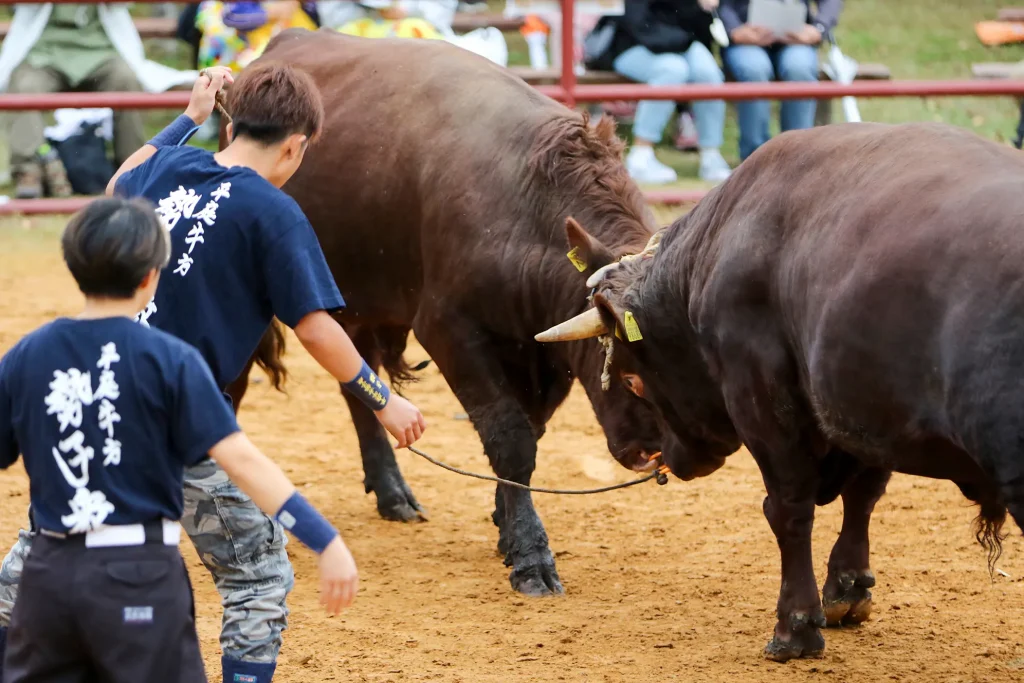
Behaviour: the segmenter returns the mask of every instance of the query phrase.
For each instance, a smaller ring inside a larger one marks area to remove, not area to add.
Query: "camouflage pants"
[[[210,459],[186,470],[184,492],[185,509],[181,522],[203,562],[212,574],[221,597],[224,610],[220,642],[224,656],[243,661],[265,663],[276,661],[281,645],[281,635],[287,624],[286,598],[294,584],[294,575],[285,550],[287,539],[280,525],[262,513],[254,503],[231,482],[221,468]],[[0,572],[0,626],[8,627],[25,559],[34,534],[21,530],[17,543],[4,559]]]

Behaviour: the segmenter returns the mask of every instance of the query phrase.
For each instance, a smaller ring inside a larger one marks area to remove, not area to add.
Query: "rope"
[[[593,489],[578,490],[556,489],[533,487],[494,476],[478,474],[457,468],[439,461],[428,454],[410,445],[409,450],[425,459],[431,463],[446,470],[468,477],[489,481],[537,493],[542,493],[562,495],[585,495],[602,493],[629,487],[656,479],[660,485],[666,484],[668,480],[664,471],[665,467],[660,467],[655,471],[641,478],[624,483]]]
[[[224,91],[218,91],[215,96],[215,109],[223,116],[227,123],[232,123],[232,118],[226,109]],[[200,76],[208,76],[206,69],[200,70]]]

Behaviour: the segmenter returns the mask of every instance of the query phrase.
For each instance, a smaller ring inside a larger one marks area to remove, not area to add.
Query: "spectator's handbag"
[[[65,168],[72,190],[75,194],[91,196],[103,194],[108,183],[113,176],[115,171],[107,155],[105,139],[99,134],[101,123],[82,123],[79,131],[63,140],[53,144]]]
[[[619,26],[619,16],[607,15],[600,18],[594,27],[583,40],[583,58],[584,64],[588,69],[605,71],[612,70],[613,66],[612,52]]]

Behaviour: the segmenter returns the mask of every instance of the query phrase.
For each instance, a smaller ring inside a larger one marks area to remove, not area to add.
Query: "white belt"
[[[145,530],[143,524],[137,524],[102,526],[85,534],[85,544],[88,548],[134,546],[145,545]],[[169,546],[177,546],[181,538],[181,527],[178,522],[165,519],[162,522],[163,544]]]

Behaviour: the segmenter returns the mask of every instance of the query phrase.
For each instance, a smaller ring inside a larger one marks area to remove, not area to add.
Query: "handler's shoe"
[[[655,156],[653,148],[648,146],[634,146],[627,155],[626,167],[629,174],[638,184],[666,184],[675,182],[678,178],[676,171],[660,162]]]

